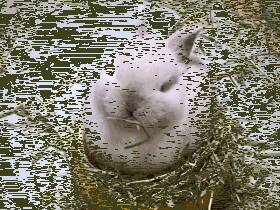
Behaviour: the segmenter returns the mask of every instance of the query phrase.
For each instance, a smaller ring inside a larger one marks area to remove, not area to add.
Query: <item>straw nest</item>
[[[211,112],[213,116],[213,121],[210,133],[197,142],[197,149],[190,158],[178,163],[176,169],[155,177],[144,178],[123,176],[117,173],[95,169],[86,158],[84,153],[82,124],[79,120],[72,124],[65,135],[61,136],[45,116],[33,113],[24,106],[20,106],[15,109],[1,114],[1,118],[12,114],[16,114],[25,117],[27,121],[49,133],[51,142],[34,155],[34,161],[40,158],[46,148],[51,146],[61,150],[67,149],[66,153],[71,169],[75,201],[72,207],[81,208],[94,208],[117,207],[123,209],[139,208],[150,209],[168,206],[173,207],[180,204],[182,208],[195,209],[258,209],[264,207],[269,210],[277,205],[277,201],[269,198],[267,189],[262,186],[266,178],[272,172],[268,168],[262,167],[254,163],[245,163],[246,156],[251,152],[246,153],[243,149],[247,142],[245,130],[236,119],[226,111],[228,106],[222,106],[220,102],[216,100],[222,92],[215,89],[224,76],[238,75],[240,83],[247,73],[249,66],[259,70],[253,57],[254,52],[250,51],[250,39],[257,37],[265,43],[265,48],[274,56],[279,54],[278,28],[274,26],[277,21],[273,16],[264,16],[266,11],[260,10],[261,2],[255,1],[252,5],[243,3],[239,1],[204,1],[199,4],[194,0],[185,5],[171,1],[163,1],[165,5],[179,12],[182,17],[176,26],[179,27],[189,21],[205,23],[208,34],[204,38],[207,42],[198,44],[199,51],[208,57],[211,72],[209,76],[213,92],[213,106]],[[269,80],[269,84],[276,90],[279,90],[278,76],[269,79],[266,74],[262,78]],[[221,25],[226,25],[229,29],[228,33],[234,35],[227,37],[221,29]],[[2,74],[7,64],[6,58],[2,56],[1,68]],[[209,50],[212,47],[219,50],[220,55],[214,54]],[[223,66],[215,59],[219,56],[223,57]],[[72,76],[65,84],[72,82],[76,79]],[[279,92],[274,92],[275,100],[279,98]],[[223,15],[227,15],[227,19],[222,19]],[[240,38],[235,42],[234,37]],[[204,46],[210,43],[211,47]],[[232,65],[233,59],[236,65]],[[231,80],[233,87],[235,82]],[[250,7],[247,11],[246,7]],[[264,86],[269,90],[268,86]]]

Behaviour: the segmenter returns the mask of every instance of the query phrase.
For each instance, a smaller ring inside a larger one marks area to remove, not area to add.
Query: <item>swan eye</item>
[[[160,90],[161,92],[165,92],[171,89],[177,82],[177,78],[175,77],[171,77],[170,79],[166,81],[161,85]]]

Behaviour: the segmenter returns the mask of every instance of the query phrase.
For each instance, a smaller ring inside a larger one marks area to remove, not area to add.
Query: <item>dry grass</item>
[[[271,170],[254,163],[248,164],[244,162],[245,152],[239,148],[247,143],[244,132],[235,119],[226,112],[220,105],[213,101],[213,126],[210,134],[196,144],[199,145],[192,158],[181,162],[176,169],[160,176],[147,179],[123,176],[110,172],[94,169],[84,156],[83,133],[80,120],[72,124],[66,134],[62,136],[48,121],[48,117],[31,112],[27,106],[19,106],[13,110],[1,112],[1,119],[11,114],[16,114],[26,118],[26,127],[35,126],[42,128],[44,132],[49,133],[49,142],[34,155],[34,162],[50,147],[56,148],[59,152],[65,150],[70,165],[73,178],[74,197],[77,198],[74,206],[79,207],[96,207],[117,206],[122,209],[140,208],[151,209],[160,206],[160,209],[167,209],[179,202],[178,208],[193,209],[259,209],[263,207],[270,210],[278,202],[268,197],[266,188],[261,187]],[[230,54],[239,63],[233,68],[226,68],[216,63],[209,65],[211,82],[215,83],[225,76],[239,75],[243,80],[248,73],[247,62],[261,75],[263,80],[267,80],[276,91],[279,86],[279,77],[270,75],[258,67],[254,59],[255,54],[245,48],[254,42],[245,45],[242,40],[251,40],[261,33],[260,39],[265,43],[269,55],[279,55],[279,29],[275,27],[273,21],[265,16],[261,1],[247,1],[248,3],[239,0],[233,1],[191,1],[185,4],[180,1],[165,0],[160,3],[178,11],[182,17],[177,24],[177,28],[185,24],[201,22],[205,24],[208,33],[199,44],[200,52],[212,59],[219,56],[208,50],[212,47],[221,50],[228,50]],[[2,39],[4,51],[1,57],[1,74],[3,75],[7,66],[7,54],[13,51],[12,47],[18,32],[17,27],[22,30],[18,13],[11,21],[11,25],[6,25]],[[234,36],[229,41],[211,13],[215,5],[222,5],[215,11],[232,13],[233,20],[223,20],[223,24],[232,24],[229,28]],[[77,79],[73,76],[62,84],[58,92],[65,92],[65,85]],[[48,104],[44,104],[41,108],[47,107],[53,103],[49,100]],[[215,97],[221,92],[214,90],[213,93]],[[252,177],[257,180],[255,184],[250,181]],[[55,197],[51,197],[48,202],[55,201]],[[240,38],[240,32],[244,32],[244,37]],[[141,125],[131,122],[142,129]],[[14,126],[6,124],[7,128]],[[211,46],[207,50],[206,44]],[[278,99],[277,92],[274,97]],[[230,66],[230,60],[226,65]],[[68,139],[72,139],[69,145]],[[13,25],[14,30],[10,30]]]

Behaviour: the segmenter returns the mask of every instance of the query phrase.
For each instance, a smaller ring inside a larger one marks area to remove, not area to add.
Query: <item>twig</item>
[[[209,203],[208,206],[208,210],[211,210],[211,207],[212,205],[214,192],[212,190],[210,197]]]
[[[0,119],[6,117],[10,115],[18,113],[16,112],[25,108],[24,107],[23,105],[19,105],[17,106],[13,109],[12,110],[4,111],[0,112]]]
[[[137,142],[131,145],[125,146],[124,149],[128,149],[133,148],[133,147],[138,146],[148,141],[150,139],[147,138],[139,142]]]
[[[141,141],[128,146],[123,147],[126,149],[127,149],[137,146],[138,146],[144,143],[145,142],[146,142],[150,139],[150,135],[149,134],[145,128],[140,122],[136,120],[132,120],[121,118],[111,117],[107,117],[107,119],[116,120],[120,120],[128,123],[135,124],[138,132],[140,131],[140,128],[142,128],[147,138]]]
[[[140,124],[141,123],[135,120],[131,120],[122,118],[111,117],[107,117],[107,119],[118,120],[124,121],[130,123],[138,125],[142,127],[142,125]]]
[[[158,176],[154,178],[150,179],[139,180],[126,183],[126,185],[136,184],[143,183],[147,183],[152,182],[156,180],[162,180],[165,176],[166,178],[167,174],[163,174],[163,175]]]

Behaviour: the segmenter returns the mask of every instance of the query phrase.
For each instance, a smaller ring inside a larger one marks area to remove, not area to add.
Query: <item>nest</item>
[[[29,100],[25,104],[6,112],[1,113],[0,118],[15,114],[26,118],[23,129],[36,128],[47,135],[46,144],[35,153],[33,162],[37,161],[50,146],[59,151],[65,151],[71,170],[71,178],[73,182],[73,193],[75,203],[71,202],[70,208],[93,208],[97,209],[108,207],[150,209],[165,206],[176,206],[183,203],[184,207],[191,206],[195,209],[262,209],[269,209],[277,206],[280,202],[268,196],[268,189],[262,186],[268,176],[272,171],[253,162],[246,163],[246,156],[254,156],[255,152],[243,150],[248,142],[247,135],[235,117],[228,114],[225,108],[215,102],[213,108],[213,125],[209,134],[197,142],[197,149],[190,158],[182,161],[172,170],[158,176],[145,178],[124,176],[114,172],[101,170],[94,168],[84,155],[83,134],[79,120],[75,122],[66,121],[69,129],[56,130],[55,117],[50,114],[43,116],[40,111],[50,110],[53,100],[42,103]],[[211,82],[216,83],[214,88],[218,89],[217,81],[234,88],[233,92],[237,92],[238,83],[255,80],[248,77],[250,67],[255,69],[254,75],[260,75],[261,80],[256,82],[265,85],[263,89],[274,101],[279,101],[279,78],[271,74],[275,60],[279,62],[279,30],[274,23],[278,24],[277,19],[272,16],[262,16],[263,12],[260,8],[261,1],[254,1],[254,4],[242,4],[238,1],[216,1],[212,2],[206,1],[195,2],[193,1],[183,4],[173,1],[166,0],[161,2],[178,11],[182,17],[177,24],[178,29],[187,22],[201,22],[207,24],[208,36],[203,37],[209,41],[205,44],[199,43],[198,48],[214,62],[209,64],[211,71]],[[14,51],[8,47],[13,46],[16,39],[17,30],[8,30],[5,48],[6,55]],[[67,92],[66,86],[77,82],[75,76],[69,74],[57,90],[59,94]],[[261,42],[259,49],[263,50],[262,46],[267,46],[269,58],[253,52],[251,39],[256,43]],[[9,63],[7,60],[8,56],[2,55],[1,60],[1,77],[3,74],[3,81],[10,81],[5,70]],[[18,27],[18,31],[25,31],[19,12],[11,21],[13,25]],[[259,59],[266,60],[272,64],[264,70],[256,64]],[[219,51],[217,56],[205,48],[206,44]],[[226,93],[214,90],[216,98]],[[230,37],[231,33],[235,37],[239,37],[236,44]],[[279,149],[279,137],[275,131],[275,138],[278,142],[277,146]],[[218,57],[223,61],[222,65],[214,60]],[[230,77],[230,81],[221,80],[225,76]],[[227,35],[221,26],[226,26],[228,30]],[[5,123],[10,130],[14,125]],[[226,11],[227,20],[223,19],[224,11]],[[19,69],[16,74],[25,75]],[[233,94],[229,96],[232,100],[237,96]],[[264,144],[256,142],[261,149]],[[48,200],[55,202],[55,194],[53,198]],[[259,161],[263,156],[256,156]],[[237,64],[231,65],[233,59]],[[8,23],[4,28],[9,28]],[[231,77],[238,74],[237,78]],[[12,81],[15,86],[19,85]],[[251,115],[249,111],[245,114]],[[230,15],[231,11],[235,15]],[[65,202],[65,206],[70,205]]]
[[[241,127],[227,116],[221,112],[217,112],[213,122],[216,122],[209,137],[201,140],[197,142],[197,149],[191,157],[182,161],[172,170],[158,176],[146,178],[134,176],[122,175],[116,172],[100,170],[96,168],[84,157],[85,168],[87,168],[87,177],[95,182],[98,187],[108,190],[119,205],[124,204],[140,208],[152,208],[161,207],[166,205],[172,207],[177,206],[181,204],[188,205],[192,204],[196,209],[201,209],[206,206],[210,209],[215,209],[215,207],[234,208],[247,206],[249,209],[251,203],[256,203],[253,195],[263,193],[258,187],[267,175],[269,171],[260,170],[256,170],[256,166],[246,164],[242,161],[244,157],[241,154],[238,146],[243,140]],[[258,177],[258,184],[254,185],[250,185],[250,180],[247,172],[254,174],[254,177]],[[242,167],[242,171],[238,170]]]

